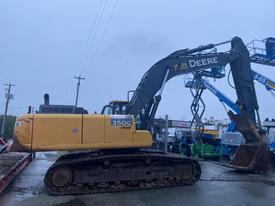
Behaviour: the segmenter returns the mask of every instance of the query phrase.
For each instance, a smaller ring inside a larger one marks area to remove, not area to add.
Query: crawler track
[[[194,160],[175,155],[166,155],[161,153],[140,151],[139,152],[116,154],[99,154],[98,152],[78,153],[61,156],[48,170],[44,178],[44,182],[49,192],[54,195],[82,194],[91,193],[112,192],[167,187],[185,185],[192,185],[200,178],[201,170],[200,165]]]

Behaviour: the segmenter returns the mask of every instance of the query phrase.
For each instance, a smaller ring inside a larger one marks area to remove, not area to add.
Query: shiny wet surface
[[[210,206],[221,205],[275,205],[275,170],[274,165],[272,171],[266,174],[249,174],[237,172],[235,170],[225,167],[219,162],[199,162],[202,166],[202,173],[201,180],[193,186],[148,190],[114,193],[106,193],[85,195],[69,196],[52,196],[48,195],[43,185],[43,177],[47,169],[57,157],[57,153],[40,153],[31,163],[7,189],[0,197],[0,206],[24,205],[33,206],[39,205],[40,206],[48,205],[53,206],[77,206],[100,205],[159,205],[212,205]]]

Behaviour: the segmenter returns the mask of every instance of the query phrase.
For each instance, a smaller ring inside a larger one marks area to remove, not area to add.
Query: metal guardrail
[[[274,38],[270,38],[272,37],[261,40],[256,39],[250,42],[246,45],[250,55],[251,62],[265,65],[274,66],[275,66],[275,42]]]

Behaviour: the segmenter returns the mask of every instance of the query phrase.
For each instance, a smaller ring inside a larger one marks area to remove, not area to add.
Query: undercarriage
[[[197,161],[177,155],[168,155],[157,152],[139,150],[139,151],[124,152],[120,153],[116,152],[104,152],[100,151],[82,152],[64,155],[59,158],[48,170],[45,176],[44,181],[49,193],[56,195],[81,194],[91,193],[114,192],[133,190],[147,189],[167,187],[188,185],[192,185],[199,180],[201,173],[201,169],[199,164]]]

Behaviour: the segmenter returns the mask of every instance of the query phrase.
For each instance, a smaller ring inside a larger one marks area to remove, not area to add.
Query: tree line
[[[5,132],[4,137],[9,139],[13,137],[13,132],[16,119],[16,116],[11,115],[7,115],[6,117],[5,124]],[[3,119],[4,115],[0,115],[0,132],[2,128]]]

